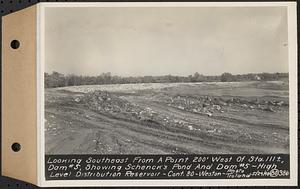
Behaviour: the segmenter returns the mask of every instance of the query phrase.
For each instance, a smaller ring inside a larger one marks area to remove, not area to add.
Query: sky
[[[67,8],[47,7],[45,14],[45,72],[57,71],[64,74],[70,74],[94,76],[109,71],[112,75],[127,76],[148,76],[169,75],[187,76],[196,72],[206,75],[219,75],[225,72],[236,74],[270,72],[288,72],[288,55],[287,12],[286,7],[179,7],[117,8],[85,7]]]

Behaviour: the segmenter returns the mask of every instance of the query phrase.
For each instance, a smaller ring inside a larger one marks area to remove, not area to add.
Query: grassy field
[[[46,154],[194,154],[251,153],[288,153],[289,147],[289,118],[288,83],[283,81],[274,81],[272,82],[227,82],[221,83],[217,82],[205,83],[172,83],[128,84],[77,86],[47,89],[45,91],[45,120]]]

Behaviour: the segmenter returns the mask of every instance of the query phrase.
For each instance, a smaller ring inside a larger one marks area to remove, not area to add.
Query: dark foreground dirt
[[[200,154],[243,153],[288,153],[289,146],[288,95],[288,84],[284,82],[251,82],[246,83],[206,83],[169,85],[151,88],[143,88],[131,90],[123,89],[121,85],[117,90],[100,90],[98,85],[95,90],[88,85],[90,91],[78,90],[71,87],[50,89],[45,89],[45,128],[46,154],[180,154],[189,154],[193,153]],[[80,89],[85,89],[82,85]]]

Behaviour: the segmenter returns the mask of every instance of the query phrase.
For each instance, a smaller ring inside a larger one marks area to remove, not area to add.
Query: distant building
[[[262,78],[257,75],[255,75],[255,80],[260,81],[261,79]]]

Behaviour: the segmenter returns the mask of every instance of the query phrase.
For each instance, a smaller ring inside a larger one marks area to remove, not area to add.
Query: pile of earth
[[[164,101],[167,105],[179,109],[192,112],[206,114],[210,116],[215,112],[223,113],[226,109],[226,107],[232,107],[246,109],[254,110],[255,109],[265,111],[273,112],[278,111],[280,107],[284,106],[288,106],[288,104],[281,100],[266,100],[254,98],[252,99],[227,97],[227,98],[220,97],[206,96],[192,96],[177,95],[173,96],[165,96]]]
[[[166,115],[160,114],[153,110],[149,107],[142,107],[136,104],[134,104],[111,93],[110,92],[97,90],[97,91],[90,92],[79,98],[74,99],[77,103],[81,103],[89,109],[104,114],[128,120],[135,121],[144,122],[145,124],[168,125],[181,125],[185,122],[179,121]]]
[[[75,99],[75,101],[83,103],[87,108],[95,111],[98,112],[110,114],[115,114],[136,116],[136,113],[143,110],[140,107],[133,104],[110,93],[106,91],[102,91],[99,90],[91,92],[85,94],[82,98]]]

